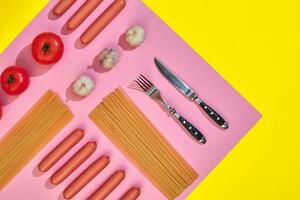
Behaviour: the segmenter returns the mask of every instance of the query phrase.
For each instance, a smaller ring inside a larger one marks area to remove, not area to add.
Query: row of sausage
[[[89,141],[82,147],[59,169],[50,177],[50,181],[53,185],[57,185],[64,181],[70,175],[83,163],[94,153],[97,147],[97,143],[93,141]],[[103,170],[109,165],[110,161],[109,157],[105,156],[100,156],[88,167],[78,176],[75,179],[63,192],[64,199],[71,199],[77,194],[89,183]],[[52,167],[68,152],[84,137],[84,131],[81,129],[76,129],[56,146],[43,160],[39,163],[38,168],[41,172],[46,172]],[[100,200],[104,199],[124,180],[126,175],[124,170],[118,170],[110,176],[102,185],[100,185],[88,199],[91,200]],[[140,189],[137,187],[131,187],[119,200],[133,200],[137,199],[140,194]]]
[[[80,40],[82,44],[86,45],[96,38],[99,33],[121,12],[126,5],[126,0],[115,0],[93,23],[89,26],[85,32],[81,35]],[[69,20],[67,23],[67,28],[71,31],[75,30],[98,6],[103,0],[88,0],[81,6]],[[52,12],[54,16],[62,16],[77,0],[60,0],[54,8]]]

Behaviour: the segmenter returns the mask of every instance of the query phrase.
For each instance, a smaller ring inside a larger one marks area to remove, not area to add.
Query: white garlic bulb
[[[108,70],[113,68],[119,61],[119,55],[115,50],[111,49],[104,49],[99,55],[98,57],[102,67],[103,67]]]
[[[91,78],[87,76],[83,75],[84,76],[80,76],[78,80],[77,80],[73,83],[72,88],[74,93],[81,97],[85,97],[89,95],[94,89],[95,87],[94,80]]]
[[[140,46],[138,45],[142,44],[145,39],[145,35],[146,35],[144,28],[140,26],[136,25],[134,25],[134,26],[127,30],[126,35],[126,40],[130,46],[135,47]]]

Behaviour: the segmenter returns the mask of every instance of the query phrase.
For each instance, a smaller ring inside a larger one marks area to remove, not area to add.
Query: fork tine
[[[140,85],[142,85],[147,91],[150,87],[151,89],[151,86],[145,83],[145,81],[141,78],[139,77],[137,80]]]
[[[135,81],[140,87],[141,88],[146,92],[147,90],[146,86],[145,88],[142,84],[140,84],[138,80],[135,80]]]
[[[147,83],[148,83],[148,84],[151,88],[153,85],[153,83],[147,79],[144,75],[140,74],[140,78],[141,76],[143,80]]]
[[[134,89],[140,91],[144,92],[142,91],[145,91],[135,82],[137,81],[134,81],[130,83],[128,87],[129,88]]]

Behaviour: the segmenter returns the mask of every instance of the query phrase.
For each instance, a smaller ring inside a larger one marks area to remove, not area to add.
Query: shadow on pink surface
[[[29,44],[21,51],[17,57],[16,61],[16,65],[17,65],[24,68],[29,74],[32,77],[40,76],[44,74],[50,70],[53,66],[54,65],[42,65],[35,62],[32,56],[31,45],[32,44]]]

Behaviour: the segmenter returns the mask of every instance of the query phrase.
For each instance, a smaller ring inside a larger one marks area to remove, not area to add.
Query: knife
[[[189,99],[195,101],[204,111],[217,125],[224,129],[228,129],[229,127],[228,123],[224,120],[224,118],[220,115],[213,109],[202,100],[198,97],[197,93],[182,80],[177,76],[165,65],[157,58],[154,58],[154,61],[157,67],[164,77],[169,80],[173,86],[174,86]]]

